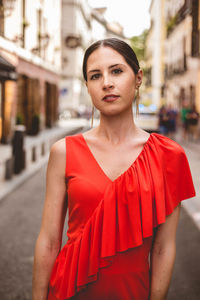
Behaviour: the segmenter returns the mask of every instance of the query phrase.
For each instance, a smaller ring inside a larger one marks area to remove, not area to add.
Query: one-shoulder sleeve
[[[152,165],[152,168],[155,196],[154,200],[155,212],[154,216],[155,226],[165,221],[165,217],[171,213],[172,213],[174,209],[181,201],[195,196],[195,191],[194,187],[191,173],[187,157],[183,148],[178,144],[174,141],[168,138],[158,134],[154,134],[153,140],[155,139],[153,146],[155,147],[154,156],[158,156],[153,158],[154,162]]]

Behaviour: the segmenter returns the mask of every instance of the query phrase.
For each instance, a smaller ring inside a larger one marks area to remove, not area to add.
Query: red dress
[[[68,203],[68,229],[67,233],[68,239],[67,243],[60,252],[55,262],[50,279],[48,300],[63,299],[86,300],[147,300],[149,295],[149,255],[151,248],[154,228],[165,222],[166,218],[182,200],[195,196],[194,188],[188,162],[183,149],[175,142],[159,134],[152,133],[138,156],[128,169],[115,180],[111,181],[103,171],[90,150],[82,134],[66,137],[66,172]]]

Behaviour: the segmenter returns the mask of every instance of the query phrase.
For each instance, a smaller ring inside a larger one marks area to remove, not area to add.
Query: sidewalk
[[[75,134],[76,132],[80,131],[89,126],[88,121],[84,119],[72,119],[67,121],[59,122],[58,126],[53,128],[44,130],[36,136],[32,137],[30,136],[26,136],[24,142],[24,147],[26,154],[26,168],[21,173],[17,175],[13,175],[11,179],[7,180],[4,180],[5,172],[5,161],[12,157],[12,149],[11,145],[0,145],[0,179],[1,177],[0,186],[0,201],[9,193],[15,189],[27,179],[31,176],[41,167],[48,161],[50,147],[54,142],[67,135]]]
[[[200,231],[200,141],[196,142],[188,141],[187,142],[183,141],[179,132],[176,136],[176,140],[184,149],[188,158],[192,174],[194,184],[196,192],[196,197],[192,198],[187,201],[183,201],[182,204],[183,206],[186,210],[197,226]]]

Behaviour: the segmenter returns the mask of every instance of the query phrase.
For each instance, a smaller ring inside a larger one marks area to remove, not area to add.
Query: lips
[[[102,100],[107,102],[111,102],[116,100],[120,97],[119,96],[114,94],[110,94],[105,96],[104,96]]]

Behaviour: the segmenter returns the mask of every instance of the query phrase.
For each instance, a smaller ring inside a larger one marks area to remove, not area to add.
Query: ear
[[[143,77],[143,71],[140,69],[136,75],[136,86],[137,88],[141,86]]]

